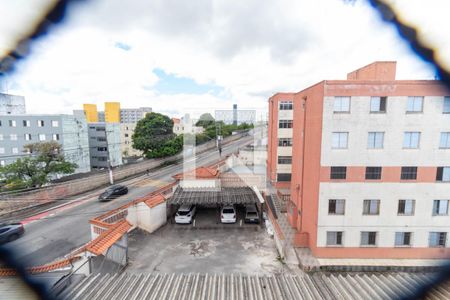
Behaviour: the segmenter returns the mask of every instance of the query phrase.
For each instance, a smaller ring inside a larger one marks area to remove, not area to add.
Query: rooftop
[[[178,180],[185,178],[202,179],[213,179],[218,177],[219,176],[219,172],[216,168],[206,167],[200,167],[189,172],[176,174],[172,177]]]
[[[190,190],[185,190],[181,187],[177,187],[172,197],[168,199],[168,203],[177,205],[188,204],[197,204],[204,205],[219,204],[224,205],[247,204],[257,203],[258,201],[257,195],[254,192],[250,187],[237,187],[223,188],[219,191],[207,191],[188,189]]]

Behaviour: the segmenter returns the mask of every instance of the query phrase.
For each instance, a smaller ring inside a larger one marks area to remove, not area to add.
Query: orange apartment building
[[[438,80],[395,80],[396,62],[376,62],[347,74],[347,80],[325,80],[296,93],[278,93],[269,98],[269,139],[267,169],[269,179],[277,189],[290,189],[287,211],[287,218],[297,233],[293,245],[310,248],[314,256],[324,258],[450,258],[450,218],[449,213],[450,185],[450,93]]]

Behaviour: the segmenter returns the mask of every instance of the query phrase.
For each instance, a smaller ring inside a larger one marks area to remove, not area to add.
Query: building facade
[[[110,123],[120,123],[121,119],[120,118],[120,103],[118,102],[106,102],[104,103],[105,109],[104,114],[105,122]]]
[[[122,165],[121,141],[120,126],[118,123],[112,123],[98,122],[96,123],[89,123],[88,126],[89,146],[90,152],[90,160],[91,168],[99,169],[100,168],[108,168],[110,163],[111,167]]]
[[[26,114],[25,99],[23,96],[13,95],[2,93],[0,93],[0,115],[11,115]]]
[[[269,98],[269,140],[268,173],[275,186],[280,185],[289,186],[290,192],[287,215],[291,225],[296,231],[295,245],[309,248],[316,257],[333,258],[447,258],[450,254],[450,210],[450,92],[437,80],[395,80],[396,62],[376,62],[348,74],[347,80],[328,80],[320,82],[297,93],[279,93]]]
[[[86,116],[89,122],[95,123],[96,122],[121,123],[128,124],[132,123],[136,123],[145,117],[147,113],[152,113],[152,107],[128,108],[120,108],[120,102],[105,102],[105,111],[97,111],[97,108],[95,104],[85,104],[83,105]]]
[[[24,146],[32,143],[48,141],[57,141],[62,147],[62,152],[66,160],[77,164],[78,166],[75,173],[90,172],[89,148],[88,141],[87,123],[84,116],[60,115],[9,115],[5,116],[0,116],[0,164],[3,165],[9,164],[21,158],[33,155],[24,151]]]
[[[152,108],[148,107],[143,107],[139,108],[124,108],[120,110],[120,122],[125,124],[136,123],[145,117],[147,113],[151,113],[152,112]]]
[[[121,152],[123,157],[131,157],[142,156],[142,151],[134,149],[132,146],[132,136],[134,132],[136,125],[136,123],[122,123],[120,124],[121,146]]]
[[[87,122],[90,123],[99,122],[98,118],[97,107],[95,104],[83,104],[83,108]]]

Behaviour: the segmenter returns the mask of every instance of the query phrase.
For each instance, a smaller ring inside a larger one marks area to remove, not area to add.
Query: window
[[[27,141],[31,140],[31,134],[24,134],[24,139]]]
[[[10,134],[10,140],[12,141],[16,141],[17,139],[17,134]]]
[[[361,231],[361,246],[376,246],[377,240],[377,232],[367,232],[363,231],[362,233]]]
[[[279,109],[282,110],[292,110],[293,108],[293,102],[291,101],[281,101],[279,105]]]
[[[30,127],[31,126],[31,122],[28,120],[23,120],[23,127]]]
[[[347,148],[348,144],[348,132],[333,132],[332,135],[332,148],[335,149],[343,149]]]
[[[292,125],[293,121],[291,120],[279,120],[279,128],[292,128]]]
[[[340,246],[342,245],[342,241],[343,233],[342,231],[327,231],[327,235],[326,244],[328,246]]]
[[[17,147],[13,147],[12,149],[12,153],[14,154],[18,154],[19,151]]]
[[[440,139],[440,144],[439,148],[444,149],[450,149],[450,132],[441,132]]]
[[[16,127],[16,121],[14,120],[9,120],[9,126],[12,127]]]
[[[403,148],[410,149],[415,149],[419,148],[420,138],[420,132],[404,132],[403,147]]]
[[[363,205],[363,215],[379,215],[380,205],[380,200],[364,200]]]
[[[46,139],[46,138],[45,134],[39,134],[39,141],[45,141]]]
[[[445,247],[446,245],[447,236],[447,232],[430,232],[429,237],[429,246],[432,247]]]
[[[107,151],[107,147],[97,147],[97,151],[104,152],[102,151]]]
[[[51,126],[54,127],[59,127],[59,121],[57,120],[52,120],[51,122]]]
[[[279,138],[278,142],[278,146],[283,147],[291,147],[292,145],[292,138]]]
[[[129,137],[129,134],[125,133],[124,135],[125,137]]]
[[[444,100],[443,113],[450,113],[450,96],[446,96],[445,98],[444,96]]]
[[[384,132],[369,132],[368,135],[368,148],[371,149],[382,149],[384,145]]]
[[[59,134],[54,134],[53,133],[52,138],[54,141],[58,141],[59,139]]]
[[[289,173],[278,173],[277,176],[277,181],[280,182],[287,182],[291,181],[291,174]]]
[[[411,239],[412,233],[410,232],[396,232],[395,235],[395,246],[411,246]]]
[[[408,97],[407,104],[407,113],[413,113],[422,112],[423,110],[423,96],[411,96],[413,97]]]
[[[346,167],[331,167],[330,178],[331,179],[346,179]]]
[[[386,111],[386,105],[387,97],[371,97],[370,106],[370,112],[373,113],[385,113]]]
[[[368,180],[377,180],[381,179],[381,177],[382,167],[366,167],[365,179]]]
[[[278,156],[278,164],[292,164],[292,156]]]
[[[105,131],[105,127],[95,127],[96,131]]]
[[[104,162],[107,161],[107,157],[97,157],[97,160],[100,161]]]
[[[401,170],[401,180],[416,180],[417,176],[417,167],[402,167]]]
[[[450,182],[450,167],[439,167],[437,168],[436,181]]]
[[[0,148],[0,154],[5,154],[5,148],[1,147]]]
[[[448,210],[449,200],[434,200],[433,205],[433,216],[444,216],[448,215]]]
[[[350,97],[349,97],[338,96],[334,98],[334,112],[337,113],[345,113],[350,112]]]
[[[44,127],[44,120],[38,120],[37,123],[38,127]]]
[[[105,142],[106,141],[106,137],[97,137],[97,141],[101,142]]]
[[[328,208],[328,214],[331,215],[344,215],[345,211],[345,200],[343,199],[329,199]]]
[[[406,216],[410,216],[414,215],[415,205],[415,200],[407,199],[403,200],[399,200],[398,207],[398,215]]]

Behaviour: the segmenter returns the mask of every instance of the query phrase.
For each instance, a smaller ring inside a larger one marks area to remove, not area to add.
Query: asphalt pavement
[[[141,197],[173,181],[172,176],[183,171],[183,161],[177,164],[168,166],[155,171],[151,172],[149,176],[145,175],[120,183],[129,186],[129,193],[121,197],[108,202],[98,202],[97,195],[104,189],[91,192],[93,196],[84,200],[77,205],[63,210],[56,211],[39,220],[26,224],[25,229],[25,234],[17,240],[7,244],[7,247],[11,247],[24,265],[33,266],[48,263],[65,255],[87,243],[90,239],[90,229],[89,220],[94,217],[102,213],[120,206],[139,197]],[[196,156],[196,166],[202,166],[211,164],[234,152],[239,148],[251,143],[254,137],[247,137],[223,146],[222,151],[222,156],[220,157],[218,151],[214,149],[203,153]]]

